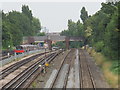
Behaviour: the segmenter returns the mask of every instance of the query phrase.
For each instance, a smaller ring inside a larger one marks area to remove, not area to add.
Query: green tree
[[[79,19],[76,24],[77,27],[75,28],[77,28],[75,36],[79,36],[83,37],[85,33],[84,32],[84,27],[82,23],[81,24]]]
[[[39,32],[41,33],[37,33],[37,36],[45,36],[45,33],[43,32]]]
[[[2,46],[5,46],[2,48],[8,48],[8,45],[12,46],[12,42],[13,44],[12,39],[12,34],[10,32],[10,24],[6,17],[6,15],[2,10]],[[4,20],[4,21],[3,22],[3,20]]]
[[[37,35],[37,34],[41,29],[41,27],[39,19],[36,18],[32,16],[32,12],[33,11],[29,10],[29,7],[24,5],[22,8],[23,12],[22,10],[22,13],[17,11],[13,11],[6,13],[5,14],[2,10],[2,43],[3,48],[8,48],[8,45],[13,46],[14,46],[18,45],[22,43],[22,40],[23,36],[30,36]]]
[[[33,22],[32,24],[33,18],[31,9],[30,11],[29,8],[27,5],[22,5],[22,14],[23,14],[28,18],[29,22],[29,24],[26,24],[30,26],[29,29],[29,31],[27,32],[29,36],[33,36],[34,34],[35,33],[31,30],[33,29],[32,26]]]
[[[104,49],[104,54],[108,56],[113,59],[118,59],[119,55],[118,56],[119,48],[119,42],[120,44],[119,39],[119,34],[118,30],[119,32],[117,25],[118,27],[118,20],[117,16],[118,18],[118,13],[117,12],[112,15],[112,19],[111,19],[110,23],[108,23],[106,30],[105,37],[106,35],[105,42],[105,48],[107,49]]]
[[[22,5],[22,13],[26,15],[30,20],[32,23],[33,16],[32,15],[32,11],[28,9],[30,8],[26,5]]]
[[[68,36],[72,36],[70,37],[74,36],[83,37],[84,35],[84,28],[82,22],[81,24],[79,19],[77,22],[73,22],[72,20],[68,20],[68,29],[61,32],[61,35]],[[83,44],[83,42],[70,42],[70,48],[75,48],[76,47],[77,48],[82,46]]]
[[[32,31],[35,31],[33,32],[35,36],[38,32],[39,34],[39,32],[41,29],[41,25],[38,18],[33,17],[32,24]]]
[[[82,6],[80,18],[82,19],[83,23],[85,23],[85,21],[88,17],[88,14],[84,6],[83,8]]]
[[[120,6],[120,2],[116,2],[118,3],[113,4],[115,3],[102,3],[102,6],[100,10],[93,15],[87,19],[86,19],[84,23],[84,27],[87,27],[83,29],[85,29],[85,36],[87,40],[87,43],[93,47],[95,47],[96,51],[102,52],[103,54],[109,58],[111,58],[113,60],[118,60],[118,59],[120,55],[118,55],[119,49],[118,50],[118,46],[119,48],[118,43],[120,43],[118,37],[119,39],[119,33],[120,29],[119,28],[119,24],[118,24],[120,20],[119,19],[119,12],[120,14],[118,7]]]
[[[2,21],[2,29],[3,27],[2,32],[2,44],[3,48],[8,48],[9,44],[11,46],[13,46],[12,38],[12,34],[10,32],[10,23],[8,23],[4,21],[3,23]]]

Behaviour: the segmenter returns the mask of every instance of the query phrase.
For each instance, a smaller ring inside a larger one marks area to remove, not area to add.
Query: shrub
[[[94,45],[97,52],[101,52],[104,47],[104,45],[103,41],[99,41],[101,42],[98,42]]]

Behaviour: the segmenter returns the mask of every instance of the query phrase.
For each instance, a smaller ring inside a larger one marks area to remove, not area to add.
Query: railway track
[[[109,88],[109,86],[104,79],[104,77],[102,77],[101,73],[98,69],[98,68],[90,57],[85,50],[79,49],[81,50],[76,50],[72,51],[72,49],[63,60],[58,70],[57,69],[53,70],[53,71],[44,88],[53,88],[51,89],[58,88],[91,88],[92,90],[96,90],[96,88]]]
[[[81,73],[81,78],[82,76],[81,81],[81,85],[80,83],[81,87],[82,88],[94,88],[95,87],[93,79],[91,75],[91,73],[88,63],[86,59],[87,59],[85,54],[83,50],[80,50],[80,61],[81,65],[80,63]]]
[[[61,65],[55,80],[53,85],[52,88],[65,88],[67,83],[67,79],[70,68],[70,63],[71,63],[74,50],[71,50],[68,54],[64,59],[62,64]]]
[[[15,53],[12,49],[11,51],[2,51],[1,59],[0,60],[4,60],[11,57],[12,55],[13,57]],[[31,51],[33,50],[28,50]],[[9,52],[9,57],[8,55]]]
[[[33,60],[46,53],[41,53],[39,54],[38,54],[23,60],[11,65],[11,66],[8,67],[4,69],[0,72],[0,80],[3,79],[8,75],[20,67]],[[47,53],[48,53],[48,52],[47,51]]]
[[[37,75],[34,76],[37,76],[39,74],[42,69],[43,68],[39,69],[38,65],[39,67],[39,64],[44,65],[46,61],[49,62],[53,60],[58,54],[62,52],[62,51],[57,52],[59,53],[53,53],[47,56],[47,58],[43,58],[33,64],[22,72],[8,83],[2,87],[3,90],[10,89],[16,89],[21,87],[23,87],[21,88],[26,87],[25,82],[25,81],[37,72],[38,72]],[[30,82],[33,80],[30,81],[29,82],[30,85]],[[28,87],[28,82],[27,85]],[[33,77],[31,78],[33,79]]]
[[[13,50],[9,51],[5,50],[7,51],[2,51],[2,56],[6,56],[8,54],[6,53],[14,54],[14,51]]]
[[[2,56],[1,60],[3,60],[10,57],[14,55],[14,51],[2,51],[2,54],[1,58]],[[7,55],[9,52],[10,55],[9,56]]]
[[[3,56],[2,56],[1,60],[3,60],[12,56],[12,55],[9,56],[7,55]]]
[[[53,77],[54,79],[52,81],[50,79],[47,84],[46,83],[45,88],[65,88],[67,83],[67,78],[69,73],[70,67],[71,66],[70,63],[71,63],[73,58],[72,59],[73,53],[75,50],[74,49],[70,51],[69,52],[62,61],[60,66],[58,70],[58,72],[57,70],[53,76],[55,77]],[[50,84],[49,81],[51,81],[51,82]]]
[[[79,49],[81,50],[76,49],[72,49],[67,53],[66,54],[64,58],[62,59],[60,64],[59,67],[54,70],[53,71],[47,82],[44,87],[45,88],[53,88],[51,89],[58,88],[91,88],[92,90],[96,90],[96,88],[109,88],[109,86],[104,79],[104,78],[101,73],[97,66],[96,67],[95,63],[85,50]],[[31,66],[26,69],[13,79],[10,82],[3,86],[3,90],[6,89],[10,88],[12,89],[23,88],[27,88],[37,76],[41,73],[42,70],[43,69],[38,67],[39,64],[44,65],[45,63],[45,61],[49,62],[53,60],[60,52],[56,53],[51,53],[51,54],[47,56],[46,60],[44,59],[46,58],[43,58],[36,62]]]
[[[94,89],[101,88],[110,88],[110,87],[107,82],[106,82],[104,77],[101,71],[95,63],[94,61],[84,49],[83,51],[82,51],[85,57],[86,57],[85,61],[86,60],[88,70],[91,81],[92,84]]]
[[[83,88],[93,88],[91,89],[96,90],[98,88],[109,88],[109,86],[106,82],[98,67],[95,65],[95,63],[85,50],[80,50],[80,61],[81,65],[80,63],[81,69],[81,85],[80,83],[82,89]]]

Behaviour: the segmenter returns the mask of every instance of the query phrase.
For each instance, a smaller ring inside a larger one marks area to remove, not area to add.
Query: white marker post
[[[16,58],[16,52],[14,52],[15,60]]]
[[[9,51],[7,55],[8,55],[8,59],[10,55]]]

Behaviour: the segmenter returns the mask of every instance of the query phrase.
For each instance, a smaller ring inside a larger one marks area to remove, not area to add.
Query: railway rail
[[[73,51],[71,50],[68,55],[64,58],[60,66],[59,70],[54,69],[51,75],[44,88],[53,88],[51,89],[58,88],[92,88],[92,90],[95,90],[97,88],[109,88],[109,86],[104,79],[104,78],[95,63],[85,50],[80,49],[80,50]]]
[[[22,86],[21,85],[25,84],[25,82],[25,81],[33,75],[34,75],[36,71],[38,72],[37,75],[34,76],[37,76],[39,74],[42,69],[41,67],[39,70],[39,66],[38,68],[39,64],[44,65],[46,61],[49,62],[53,60],[58,54],[62,52],[62,51],[57,52],[59,53],[51,53],[51,54],[46,56],[46,59],[45,57],[36,62],[26,69],[13,79],[1,88],[4,90],[9,89],[16,89],[20,87]],[[27,85],[24,86],[25,87]],[[27,84],[28,86],[28,83]],[[23,85],[22,87],[23,88]]]
[[[53,84],[52,88],[65,88],[67,81],[68,74],[70,69],[70,65],[72,58],[74,50],[71,50],[68,54],[63,60],[63,62],[60,67],[60,69],[59,69],[55,80]]]
[[[71,63],[72,59],[73,53],[75,50],[73,49],[69,51],[69,52],[62,61],[60,66],[57,72],[56,70],[54,75],[53,73],[54,78],[53,76],[54,79],[52,80],[49,80],[48,82],[45,86],[45,88],[64,88],[67,82],[67,79],[70,68],[71,65],[68,64]],[[50,84],[49,81],[51,82]]]
[[[96,88],[109,88],[109,86],[106,82],[98,67],[97,67],[95,63],[85,50],[79,49],[81,50],[76,49],[72,49],[67,53],[66,53],[63,59],[62,59],[60,64],[59,67],[54,70],[53,71],[51,75],[45,85],[44,88],[53,88],[51,89],[58,88],[91,88],[92,90],[96,90]],[[63,51],[59,51],[59,52],[49,54],[48,56],[47,54],[47,58],[43,58],[36,62],[26,69],[13,79],[5,85],[3,86],[3,90],[6,89],[12,89],[25,88],[29,87],[29,86],[41,72],[44,69],[37,66],[42,65],[44,65],[47,60],[48,64],[50,62],[58,55]]]
[[[10,57],[14,55],[14,51],[12,50],[10,51],[2,51],[2,56],[1,60],[3,60]],[[9,52],[9,56],[7,55]]]
[[[81,50],[84,55],[84,56],[86,59],[85,58],[86,61],[89,74],[92,86],[94,89],[99,88],[110,88],[110,87],[107,82],[106,82],[104,77],[101,71],[95,63],[92,57],[90,57],[88,53],[84,50]],[[83,75],[83,77],[84,77],[84,76]],[[84,84],[84,86],[85,86],[85,85]]]
[[[0,80],[3,79],[12,72],[19,68],[20,67],[33,60],[36,58],[37,58],[42,55],[46,53],[41,53],[39,54],[38,54],[23,60],[11,65],[11,66],[8,67],[4,69],[0,72]],[[48,53],[48,52],[47,51],[47,53]]]
[[[81,81],[81,85],[80,83],[81,87],[82,88],[95,88],[94,82],[92,76],[91,77],[91,72],[88,64],[86,59],[87,59],[85,54],[83,50],[80,50],[80,61],[81,65],[80,63],[81,73],[81,78],[82,76]]]

